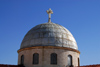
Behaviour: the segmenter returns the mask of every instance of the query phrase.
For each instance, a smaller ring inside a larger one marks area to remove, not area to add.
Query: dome
[[[72,34],[64,27],[58,24],[52,23],[53,22],[50,22],[46,23],[40,24],[34,27],[30,30],[28,32],[25,36],[21,44],[21,45],[20,49],[29,47],[40,46],[50,46],[65,47],[70,48],[78,50],[77,44]]]
[[[53,12],[49,7],[49,10],[47,10],[48,16],[49,16],[48,21],[47,23],[44,23],[37,25],[28,31],[24,37],[19,50],[17,51],[18,53],[18,65],[24,65],[26,67],[57,67],[78,66],[79,64],[79,58],[80,52],[78,50],[77,44],[73,36],[70,32],[69,30],[68,30],[64,27],[58,24],[51,22],[51,14],[53,14]]]

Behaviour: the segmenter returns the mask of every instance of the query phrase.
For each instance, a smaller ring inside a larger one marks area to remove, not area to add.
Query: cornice
[[[17,51],[18,53],[25,50],[36,49],[62,49],[71,51],[76,52],[80,54],[80,51],[79,51],[75,49],[64,47],[52,46],[35,46],[33,47],[29,47],[20,49]]]

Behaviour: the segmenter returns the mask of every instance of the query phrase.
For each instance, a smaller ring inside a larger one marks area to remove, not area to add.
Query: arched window
[[[72,66],[72,56],[70,55],[68,55],[68,66]]]
[[[51,56],[51,64],[57,64],[57,54],[56,53],[52,53]]]
[[[78,66],[80,66],[80,59],[78,57]]]
[[[39,54],[38,53],[34,53],[33,56],[33,64],[39,64]]]
[[[24,65],[24,55],[22,55],[21,58],[21,65]]]

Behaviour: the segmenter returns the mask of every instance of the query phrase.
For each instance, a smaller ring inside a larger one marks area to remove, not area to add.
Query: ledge
[[[76,52],[80,54],[80,51],[79,51],[75,49],[64,47],[51,46],[35,46],[33,47],[29,47],[21,49],[20,49],[17,51],[18,53],[25,50],[36,49],[62,49],[72,51]]]

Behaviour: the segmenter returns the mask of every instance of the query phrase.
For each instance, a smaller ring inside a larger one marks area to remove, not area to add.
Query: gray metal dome
[[[65,47],[74,49],[78,50],[77,44],[72,34],[64,27],[60,25],[50,22],[51,23],[45,23],[38,25],[34,27],[29,31],[28,32],[25,36],[21,44],[21,45],[20,49],[29,47],[40,46],[54,46]]]

